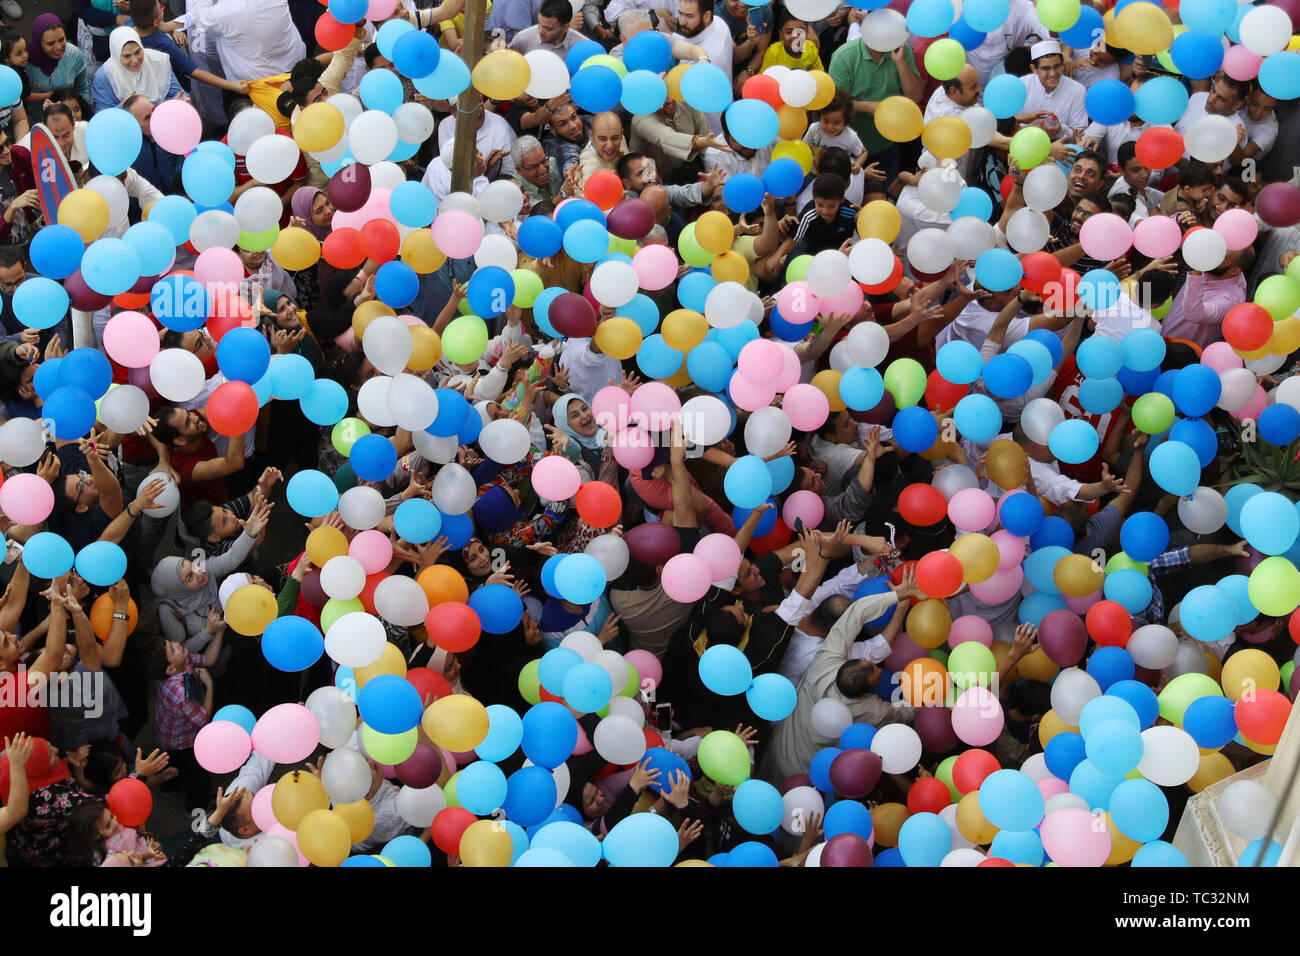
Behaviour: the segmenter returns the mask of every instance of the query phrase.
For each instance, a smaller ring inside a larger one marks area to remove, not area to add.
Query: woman
[[[305,229],[319,241],[323,243],[330,231],[335,210],[325,192],[313,186],[303,186],[294,193],[291,200],[292,216],[290,224]],[[314,309],[318,303],[320,283],[329,277],[333,269],[322,259],[319,265],[295,272],[290,273],[294,280],[298,302],[304,310]]]
[[[567,439],[553,442],[555,448],[576,465],[586,465],[593,478],[599,475],[605,446],[606,432],[596,422],[590,406],[581,396],[571,393],[561,397],[552,408],[552,415],[555,425]]]
[[[72,777],[67,762],[59,758],[56,750],[43,738],[35,738],[32,742],[31,754],[25,764],[29,804],[26,817],[7,833],[6,854],[10,865],[31,866],[64,866],[69,864],[67,826],[70,815],[77,807],[95,800],[94,796],[81,788]],[[0,762],[0,793],[9,793],[11,778],[10,758],[7,754]]]
[[[28,53],[27,75],[30,91],[26,98],[28,119],[33,123],[42,121],[45,101],[50,100],[55,91],[72,88],[87,101],[91,99],[90,84],[86,61],[80,49],[69,43],[65,29],[59,18],[51,13],[39,15],[34,22]]]
[[[159,618],[162,631],[168,639],[184,644],[190,652],[201,652],[221,627],[219,585],[221,580],[241,565],[250,554],[265,523],[266,511],[264,506],[255,510],[246,523],[245,531],[224,554],[207,557],[204,571],[200,570],[190,559],[173,556],[165,558],[155,567],[151,577],[151,586],[159,602]]]
[[[160,51],[145,49],[139,36],[132,27],[122,26],[113,30],[109,38],[110,56],[101,69],[97,72],[91,85],[94,108],[98,111],[115,108],[135,92],[147,97],[154,106],[184,93],[172,69],[168,56]]]
[[[78,806],[68,818],[68,842],[69,862],[75,866],[100,866],[119,867],[142,866],[155,867],[165,865],[167,858],[156,841],[146,837],[134,828],[122,826],[105,802],[97,800]]]

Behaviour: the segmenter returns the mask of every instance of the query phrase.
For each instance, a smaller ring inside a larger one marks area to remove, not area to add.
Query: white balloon
[[[978,866],[986,858],[985,854],[974,848],[956,848],[945,855],[940,863],[940,867],[950,867],[966,868]]]
[[[884,282],[892,274],[895,263],[895,257],[889,245],[877,237],[868,237],[860,240],[851,247],[848,258],[851,272],[854,279],[865,284],[878,284]]]
[[[374,164],[386,159],[398,145],[398,132],[392,116],[378,110],[365,110],[350,125],[348,132],[348,142],[350,150],[357,161],[366,164]]]
[[[366,582],[366,573],[360,562],[349,555],[341,554],[330,558],[320,569],[319,579],[322,590],[331,598],[344,601],[357,597],[364,590]]]
[[[235,217],[245,231],[256,233],[268,231],[278,223],[283,209],[283,205],[278,195],[270,188],[263,186],[255,186],[240,195],[234,206]]]
[[[1226,501],[1221,493],[1214,489],[1202,486],[1197,488],[1190,497],[1180,497],[1177,506],[1177,512],[1180,520],[1186,528],[1196,534],[1211,534],[1222,528],[1226,521],[1228,513]]]
[[[388,395],[390,411],[397,425],[412,433],[426,429],[437,417],[438,401],[434,391],[424,379],[407,373],[403,373],[392,377]]]
[[[1264,57],[1285,50],[1295,29],[1287,12],[1279,7],[1265,6],[1251,8],[1240,22],[1239,33],[1241,43],[1257,56]]]
[[[1275,402],[1279,404],[1287,404],[1300,411],[1300,376],[1293,376],[1284,380],[1277,388],[1275,394]]]
[[[614,581],[625,573],[630,561],[630,552],[622,536],[614,534],[602,534],[591,541],[584,550],[586,554],[596,557],[606,572],[606,581]]]
[[[750,293],[741,283],[726,281],[717,284],[710,290],[706,298],[704,314],[711,327],[723,329],[734,327],[744,321],[750,307]]]
[[[681,413],[684,437],[693,444],[708,446],[715,444],[725,438],[731,426],[731,418],[726,406],[720,399],[711,395],[693,397],[683,404]]]
[[[325,651],[330,658],[342,666],[351,667],[364,667],[374,663],[379,659],[387,643],[385,627],[378,618],[365,612],[350,612],[340,616],[329,628],[325,635]]]
[[[431,111],[419,102],[408,102],[401,105],[394,111],[393,118],[400,140],[407,143],[423,143],[434,133],[435,121]]]
[[[1075,727],[1079,726],[1079,718],[1084,707],[1091,699],[1101,695],[1101,690],[1095,678],[1084,670],[1077,667],[1070,667],[1059,672],[1051,687],[1050,700],[1052,708],[1060,719],[1068,726]]]
[[[372,191],[382,189],[390,191],[406,181],[405,175],[401,167],[390,161],[383,161],[370,166],[371,187]],[[419,105],[413,103],[404,105],[410,106]]]
[[[779,90],[781,98],[787,106],[797,109],[803,109],[816,98],[817,92],[816,80],[808,71],[800,69],[793,69],[779,81]]]
[[[412,438],[417,452],[427,460],[439,464],[444,464],[455,460],[458,444],[457,436],[433,436],[426,431],[412,432]]]
[[[518,267],[518,254],[515,246],[508,237],[501,235],[486,235],[474,255],[475,263],[480,268],[485,268],[489,266],[496,266],[509,271]]]
[[[88,181],[85,188],[100,194],[107,201],[109,208],[109,223],[111,227],[127,217],[130,198],[123,183],[114,176],[100,175]]]
[[[315,716],[320,727],[320,740],[323,745],[332,749],[344,746],[356,731],[357,707],[345,689],[331,685],[325,685],[312,692],[305,701],[305,706]]]
[[[578,653],[584,662],[591,662],[604,648],[597,636],[585,631],[576,631],[568,634],[561,640],[560,646]]]
[[[958,115],[967,125],[972,132],[971,150],[978,149],[988,144],[996,133],[997,119],[992,111],[983,106],[975,105],[965,109]]]
[[[1192,157],[1208,164],[1220,163],[1230,155],[1237,145],[1237,131],[1232,119],[1214,114],[1206,114],[1190,124],[1184,134],[1184,141],[1188,154]]]
[[[101,401],[99,418],[110,430],[123,435],[130,434],[143,425],[148,417],[149,409],[149,399],[143,390],[135,386],[124,384],[111,388]]]
[[[298,854],[292,843],[283,837],[263,833],[248,850],[247,863],[248,867],[269,868],[287,868],[301,866]],[[245,110],[245,112],[262,112],[259,110]]]
[[[854,366],[853,360],[848,350],[847,342],[842,340],[832,347],[829,354],[829,362],[831,369],[842,374]]]
[[[991,224],[972,216],[963,216],[955,220],[949,225],[947,232],[964,259],[973,259],[997,245],[996,231]]]
[[[543,100],[558,96],[567,91],[570,80],[570,74],[563,59],[550,51],[542,50],[535,50],[524,55],[530,70],[530,78],[525,90],[527,95]]]
[[[364,799],[372,784],[372,777],[369,763],[359,751],[343,747],[334,750],[325,757],[321,770],[320,777],[324,790],[334,805],[354,803]]]
[[[461,192],[455,192],[447,195],[439,204],[439,211],[463,211],[477,219],[485,218],[479,199],[467,193]],[[450,149],[450,141],[447,149]]]
[[[1245,361],[1245,367],[1258,375],[1268,375],[1280,368],[1286,363],[1287,355],[1268,355],[1263,358]]]
[[[964,182],[948,167],[940,167],[936,166],[921,176],[917,186],[918,195],[922,202],[928,209],[945,214],[955,208],[960,201]]]
[[[640,703],[634,698],[617,695],[611,698],[608,706],[610,715],[619,715],[631,719],[639,728],[643,728],[645,724],[645,713]]]
[[[775,454],[789,442],[792,431],[792,426],[788,415],[784,410],[771,406],[765,406],[752,413],[746,423],[744,431],[747,449],[752,454],[765,458]]]
[[[46,436],[40,420],[19,417],[14,417],[0,425],[0,460],[14,467],[25,467],[34,463],[42,457],[46,449]]]
[[[429,609],[428,599],[423,589],[414,578],[397,575],[391,575],[380,581],[374,592],[374,605],[378,614],[384,619],[400,627],[413,627],[423,623]]]
[[[881,757],[883,772],[894,774],[907,773],[917,765],[922,753],[922,743],[917,733],[909,724],[893,723],[880,728],[872,740],[870,750]]]
[[[590,285],[592,295],[600,304],[613,308],[618,308],[630,303],[637,293],[638,285],[638,276],[632,265],[618,260],[610,260],[597,265],[591,276]]]
[[[809,264],[806,276],[806,280],[814,295],[828,297],[836,295],[846,288],[852,277],[848,257],[843,253],[835,249],[828,249],[817,253]]]
[[[309,155],[319,163],[328,163],[342,161],[347,154],[348,146],[347,138],[345,133],[333,146],[325,150],[313,151],[307,151]],[[352,165],[350,157],[346,165]],[[358,102],[358,109],[361,107]]]
[[[952,839],[952,848],[974,848],[975,844],[962,835],[956,823],[957,803],[951,803],[940,811],[939,816],[949,828]]]
[[[240,237],[240,226],[233,214],[217,209],[210,209],[199,214],[190,225],[189,233],[190,243],[200,253],[209,248],[231,248],[236,245]]]
[[[1042,164],[1028,171],[1023,186],[1023,192],[1027,207],[1045,213],[1056,208],[1064,200],[1068,185],[1066,176],[1056,164]]]
[[[380,375],[366,380],[358,391],[357,402],[360,416],[372,426],[381,427],[391,427],[396,425],[396,420],[392,413],[389,401],[389,394],[392,377]]]
[[[811,715],[813,728],[820,737],[836,740],[852,722],[852,715],[845,703],[837,698],[825,698],[814,704]]]
[[[820,860],[826,846],[826,842],[821,842],[812,847],[805,858],[803,866],[806,868],[820,868]]]
[[[410,361],[414,344],[409,327],[395,316],[382,315],[373,319],[366,327],[362,336],[362,347],[367,359],[381,372],[387,375],[398,375],[405,369]]]
[[[790,72],[790,68],[778,64],[769,67],[763,71],[763,75],[767,75],[778,82]]]
[[[906,42],[909,33],[904,15],[894,10],[886,8],[869,12],[862,23],[862,37],[871,51],[888,53],[901,46]]]
[[[1245,368],[1233,368],[1219,373],[1221,384],[1221,393],[1217,406],[1228,411],[1236,411],[1246,407],[1254,397],[1258,385],[1254,374]]]
[[[162,349],[150,363],[150,381],[156,391],[164,398],[173,402],[188,402],[201,392],[206,379],[202,363],[194,354],[183,348]]]
[[[479,435],[478,443],[487,457],[501,464],[513,464],[523,460],[528,454],[531,443],[531,437],[527,427],[514,418],[502,418],[490,422],[483,427]]]
[[[836,0],[794,0],[786,5],[791,13],[808,23],[813,23],[827,18],[833,13],[837,5]]]
[[[1045,815],[1064,809],[1080,809],[1091,812],[1091,807],[1086,799],[1079,795],[1068,791],[1055,794],[1045,800]]]
[[[812,786],[798,786],[790,789],[782,797],[784,812],[781,826],[784,831],[793,835],[802,836],[806,829],[806,825],[815,813],[819,817],[824,815],[825,806],[823,796]]]
[[[141,488],[156,479],[162,479],[165,484],[163,491],[155,500],[155,504],[149,511],[150,516],[154,518],[161,518],[170,516],[180,505],[180,493],[178,487],[168,474],[163,472],[155,472],[146,476],[140,483]]]
[[[429,827],[438,813],[446,807],[446,799],[440,787],[435,784],[426,788],[402,787],[398,794],[396,805],[399,814],[404,821],[410,825],[419,828]]]
[[[615,765],[624,765],[638,762],[646,751],[646,740],[641,728],[629,717],[611,714],[600,720],[596,727],[592,742],[598,754],[606,760]]]
[[[1138,666],[1157,671],[1162,670],[1174,661],[1178,651],[1178,640],[1174,632],[1162,624],[1144,625],[1133,632],[1125,648]]]
[[[1037,251],[1044,246],[1050,236],[1050,226],[1047,219],[1041,211],[1025,208],[1014,213],[1008,221],[1006,229],[1007,240],[1015,251],[1025,253]]]
[[[1166,668],[1166,675],[1170,680],[1185,673],[1208,674],[1208,663],[1204,652],[1196,641],[1189,639],[1179,641],[1178,653],[1173,663]],[[1168,616],[1169,624],[1177,623],[1176,608]]]
[[[1184,260],[1189,268],[1198,271],[1208,271],[1218,268],[1223,262],[1228,252],[1226,241],[1221,234],[1211,229],[1199,229],[1185,236],[1182,251]]]
[[[616,692],[622,689],[627,685],[629,674],[629,665],[622,655],[615,651],[608,649],[602,649],[591,661],[604,669],[611,679],[612,684]]]
[[[1065,419],[1065,413],[1057,403],[1047,398],[1036,398],[1029,402],[1022,411],[1021,423],[1028,438],[1038,444],[1047,445],[1052,430]]]
[[[347,526],[359,531],[375,528],[384,518],[386,511],[383,495],[376,489],[368,486],[356,486],[345,491],[339,498],[338,509],[341,518]]]
[[[359,99],[354,95],[338,93],[329,97],[326,101],[340,111],[344,118],[345,128],[350,126],[353,121],[365,110]]]
[[[1229,784],[1218,798],[1217,807],[1221,821],[1233,832],[1247,841],[1259,839],[1267,835],[1276,807],[1276,800],[1272,793],[1261,783],[1251,780],[1237,780]]]
[[[907,248],[907,259],[915,271],[930,274],[938,274],[944,272],[956,257],[956,247],[951,237],[943,230],[935,228],[926,228],[920,230],[910,238]]]
[[[931,483],[948,501],[960,491],[978,486],[978,479],[972,469],[967,466],[958,464],[952,464],[939,469],[934,476]]]
[[[1043,751],[1032,755],[1021,765],[1020,770],[1036,782],[1052,779],[1053,776],[1046,766],[1046,759]]]
[[[250,177],[261,183],[270,184],[279,183],[289,178],[300,160],[300,149],[292,137],[273,134],[261,138],[252,144],[245,158],[246,168]]]
[[[432,485],[432,500],[436,507],[445,514],[455,515],[466,514],[477,498],[477,487],[472,476],[464,467],[457,463],[448,463],[438,470]]]
[[[237,156],[244,156],[255,141],[265,136],[275,135],[275,123],[268,113],[259,109],[245,109],[236,115],[229,125],[227,133],[227,144]]]
[[[1195,740],[1185,731],[1175,726],[1154,726],[1141,732],[1144,746],[1143,755],[1137,767],[1138,772],[1149,781],[1161,787],[1180,786],[1188,781],[1196,774],[1200,764],[1200,753]]]
[[[848,351],[855,364],[868,368],[874,368],[884,360],[888,353],[890,345],[888,336],[883,327],[874,322],[862,322],[853,326],[845,340],[847,343]]]

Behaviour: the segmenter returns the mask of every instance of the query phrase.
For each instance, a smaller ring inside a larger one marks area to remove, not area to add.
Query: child
[[[1131,216],[1131,223],[1135,225],[1137,221],[1147,218],[1160,208],[1164,194],[1148,185],[1153,172],[1136,157],[1136,142],[1130,141],[1120,144],[1118,151],[1118,163],[1120,167],[1121,176],[1112,187],[1109,194],[1112,199],[1120,192],[1129,192],[1134,198],[1135,209]]]
[[[1209,200],[1215,189],[1215,175],[1208,165],[1192,158],[1178,174],[1177,187],[1162,198],[1159,208],[1162,215],[1176,216],[1179,212],[1189,212],[1204,225],[1209,225]]]
[[[852,174],[856,175],[865,165],[868,157],[864,144],[851,124],[853,117],[853,102],[845,90],[837,88],[830,103],[816,114],[817,122],[810,125],[804,136],[804,142],[812,147],[815,159],[827,147],[841,147],[852,159]]]
[[[214,684],[208,669],[218,660],[223,642],[224,628],[218,628],[202,654],[187,652],[185,645],[169,640],[157,639],[146,654],[146,672],[156,681],[157,699],[154,715],[157,746],[170,754],[172,764],[178,768],[184,788],[187,809],[206,804],[208,797],[208,774],[198,765],[193,752],[194,740],[200,729],[210,721],[214,708]],[[221,621],[220,611],[214,607],[209,614],[209,622]]]
[[[768,46],[762,61],[761,72],[774,65],[781,65],[791,69],[814,70],[824,70],[817,45],[810,37],[808,23],[791,14],[780,25],[780,44],[772,44]]]
[[[158,867],[166,864],[167,858],[156,841],[141,834],[134,828],[122,826],[105,802],[97,800],[80,806],[69,816],[68,833],[71,863],[77,866],[131,867],[136,866]]]

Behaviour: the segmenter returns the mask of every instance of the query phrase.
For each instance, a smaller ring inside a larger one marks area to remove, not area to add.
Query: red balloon
[[[953,409],[960,400],[966,396],[969,391],[969,385],[960,385],[949,382],[936,370],[929,373],[924,398],[927,407],[944,411]]]
[[[593,480],[583,483],[578,490],[576,497],[576,506],[579,516],[591,527],[601,529],[611,527],[618,523],[622,513],[623,505],[620,495],[614,487],[603,482]]]
[[[131,777],[126,777],[113,784],[107,795],[107,805],[122,826],[137,828],[141,826],[148,820],[152,810],[153,798],[148,786],[141,780]]]
[[[606,225],[610,233],[623,239],[639,240],[648,234],[655,225],[655,217],[654,208],[647,202],[638,198],[629,198],[621,201],[608,212]]]
[[[1039,626],[1038,638],[1040,646],[1048,658],[1059,667],[1065,668],[1074,666],[1081,660],[1087,646],[1087,636],[1083,622],[1077,615],[1066,609],[1057,609],[1044,616]]]
[[[366,252],[360,231],[349,227],[340,227],[332,230],[326,237],[322,245],[322,254],[328,264],[338,269],[351,269],[359,266],[366,260]]]
[[[1057,312],[1063,312],[1074,309],[1079,303],[1078,292],[1080,277],[1079,273],[1069,268],[1062,268],[1056,284],[1049,289],[1043,300],[1045,307]]]
[[[773,529],[766,535],[751,541],[750,548],[757,555],[762,555],[784,547],[791,539],[793,533],[789,526],[782,520],[778,518]]]
[[[211,427],[219,434],[227,436],[241,436],[256,424],[259,410],[257,395],[251,386],[244,382],[236,381],[227,381],[216,388],[208,399],[205,414]]]
[[[476,612],[466,604],[455,602],[443,602],[430,609],[425,618],[426,630],[437,646],[452,653],[458,653],[468,650],[478,641],[481,633],[480,621]]]
[[[358,163],[354,163],[340,169],[330,180],[327,187],[327,195],[330,202],[338,211],[352,212],[362,208],[370,195],[372,184],[369,167]]]
[[[903,276],[903,266],[900,259],[895,255],[893,269],[888,277],[880,283],[872,284],[860,283],[865,293],[870,294],[882,295],[890,293],[897,287]]]
[[[956,747],[959,741],[952,727],[951,711],[948,707],[932,706],[916,708],[914,728],[921,739],[924,749],[932,754],[944,754]]]
[[[902,563],[895,568],[890,574],[891,582],[895,585],[901,584],[905,573],[910,569],[914,571],[918,562],[914,560],[909,560]],[[910,599],[915,603],[915,599]],[[920,656],[927,656],[923,654]]]
[[[1291,702],[1289,698],[1275,690],[1256,688],[1253,696],[1245,694],[1234,706],[1234,714],[1240,733],[1254,743],[1266,746],[1276,745],[1291,711]]]
[[[750,77],[742,86],[742,97],[746,99],[756,99],[765,102],[774,109],[780,109],[784,104],[780,91],[778,81],[771,76],[764,74],[758,74]]]
[[[1297,609],[1291,616],[1288,623],[1288,632],[1294,641],[1300,645],[1300,609]]]
[[[880,756],[867,749],[855,748],[843,751],[834,758],[829,769],[829,775],[836,792],[842,796],[853,799],[864,797],[874,789],[880,778],[883,764]]]
[[[963,581],[963,570],[959,561],[946,551],[934,551],[925,555],[918,561],[916,571],[916,585],[931,598],[943,599],[951,596],[961,589]]]
[[[379,584],[387,575],[380,572],[371,575],[367,575],[365,585],[362,592],[358,597],[362,602],[367,613],[376,614],[374,602],[374,594]]]
[[[1125,647],[1132,633],[1132,621],[1127,610],[1115,601],[1103,600],[1093,605],[1087,612],[1085,620],[1088,633],[1097,644],[1104,645]]]
[[[924,527],[934,525],[943,520],[947,513],[947,502],[942,493],[932,485],[925,483],[914,483],[904,488],[900,494],[898,502],[898,509],[903,518],[915,527]]]
[[[965,794],[978,790],[984,779],[1002,767],[996,757],[987,751],[980,749],[972,749],[961,754],[954,763],[952,775],[954,785],[960,793]]]
[[[1004,201],[1008,199],[1015,186],[1015,179],[1009,172],[1002,179],[1000,183],[999,190],[1000,194]]]
[[[451,695],[453,691],[450,684],[442,674],[428,667],[420,666],[409,669],[406,675],[406,680],[414,686],[423,700],[430,697],[434,700]]]
[[[1030,291],[1041,295],[1049,283],[1057,282],[1061,276],[1062,268],[1060,262],[1050,253],[1039,251],[1026,255],[1021,261],[1024,274],[1022,285]]]
[[[564,336],[572,338],[592,337],[595,333],[597,321],[595,311],[584,296],[575,292],[566,292],[556,297],[549,306],[547,316],[553,327]]]
[[[1244,352],[1256,351],[1267,344],[1273,332],[1274,323],[1270,313],[1262,307],[1251,302],[1247,302],[1235,306],[1228,310],[1222,322],[1222,331],[1224,339],[1237,350]]]
[[[417,743],[416,749],[410,757],[395,767],[396,774],[403,784],[418,789],[426,788],[436,783],[441,773],[443,764],[441,754],[437,748],[422,741]],[[420,671],[428,668],[415,668]]]
[[[1009,867],[1014,868],[1015,864],[1010,861],[1003,858],[989,857],[976,864],[976,867],[998,867],[996,868]]]
[[[584,197],[603,210],[610,210],[623,199],[624,190],[622,182],[616,171],[611,170],[597,170],[587,180],[584,187]]]
[[[353,37],[355,25],[341,23],[327,11],[321,13],[315,24],[314,31],[315,38],[320,44],[322,48],[328,51],[337,51],[346,47]]]
[[[1180,160],[1186,149],[1183,138],[1176,130],[1168,127],[1152,127],[1141,134],[1135,143],[1135,156],[1146,168],[1158,170],[1172,167]]]
[[[820,867],[873,867],[873,855],[869,843],[855,833],[840,833],[827,841],[820,858]]]
[[[395,225],[385,219],[374,219],[364,225],[360,231],[361,240],[367,256],[374,261],[382,264],[397,258],[401,243],[400,235]]]
[[[914,782],[907,794],[907,807],[912,814],[927,812],[937,814],[952,802],[950,790],[944,782],[934,777],[923,777]]]
[[[461,807],[447,807],[436,815],[431,828],[431,836],[436,846],[448,855],[454,855],[458,853],[463,832],[478,819],[469,811]]]

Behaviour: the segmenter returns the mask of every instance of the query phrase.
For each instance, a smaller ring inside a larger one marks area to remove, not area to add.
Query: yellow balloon
[[[640,348],[643,338],[641,330],[634,320],[623,316],[614,316],[599,323],[595,335],[596,344],[604,353],[619,361],[631,358]]]
[[[482,743],[488,732],[489,718],[484,706],[476,700],[466,695],[452,695],[437,699],[423,714],[422,725],[426,733],[434,743],[455,753],[469,752]]]
[[[1113,8],[1103,13],[1104,40],[1105,45],[1123,47],[1125,43],[1124,39],[1120,32],[1116,23],[1116,14]]]
[[[1241,734],[1241,739],[1248,748],[1253,751],[1265,755],[1272,755],[1276,749],[1276,744],[1272,745],[1265,745],[1257,743]]]
[[[1040,722],[1038,734],[1041,745],[1045,747],[1052,738],[1061,733],[1068,732],[1078,733],[1078,728],[1067,724],[1052,710],[1048,710]]]
[[[354,310],[352,320],[352,328],[359,342],[363,337],[365,329],[372,320],[382,315],[396,316],[396,312],[389,306],[378,300],[371,300],[363,303]]]
[[[445,254],[438,250],[432,237],[430,228],[415,229],[403,240],[401,248],[401,259],[418,274],[429,274],[439,269],[446,260]]]
[[[779,123],[778,132],[778,139],[787,141],[801,140],[808,127],[808,117],[805,110],[782,105],[777,110]]]
[[[772,150],[772,159],[791,158],[799,164],[805,175],[813,168],[813,154],[810,146],[801,139],[782,139]]]
[[[894,204],[884,200],[873,200],[865,205],[859,212],[857,218],[857,228],[860,238],[877,238],[887,243],[892,243],[898,236],[901,229],[901,216]]]
[[[1105,824],[1111,839],[1111,851],[1104,865],[1109,866],[1115,866],[1129,862],[1140,848],[1142,844],[1128,837],[1116,825],[1110,812],[1108,810],[1105,814]]]
[[[343,819],[349,828],[351,844],[357,844],[362,842],[373,833],[375,820],[373,810],[367,800],[363,799],[353,803],[336,805],[331,809]]]
[[[1213,652],[1207,649],[1203,648],[1203,652],[1207,661],[1207,675],[1216,682],[1220,682],[1222,677],[1222,670],[1223,664]]]
[[[272,792],[272,811],[278,822],[290,830],[297,830],[301,821],[312,811],[329,808],[329,799],[319,778],[308,772],[295,771],[286,774],[276,783]]]
[[[807,110],[819,110],[830,104],[835,92],[835,85],[829,74],[821,70],[808,71],[817,84],[817,92],[813,100],[806,105]]]
[[[939,647],[946,641],[951,628],[951,616],[945,603],[937,599],[925,599],[913,606],[907,617],[906,631],[910,639],[920,647],[930,649]]]
[[[840,395],[840,381],[843,374],[832,369],[826,369],[813,376],[811,383],[825,394],[830,404],[830,411],[834,413],[845,410],[846,406]]]
[[[348,550],[348,541],[344,534],[337,528],[326,526],[320,526],[309,533],[306,543],[306,551],[308,557],[316,567],[321,567],[331,558],[346,554]]]
[[[922,133],[922,144],[938,158],[960,158],[970,149],[972,134],[969,125],[958,116],[940,116],[930,121],[925,127]]]
[[[889,802],[878,805],[870,811],[873,822],[873,829],[876,843],[881,846],[888,847],[897,847],[899,831],[911,814],[906,805],[898,802]]]
[[[687,859],[674,864],[674,868],[687,867],[704,867],[713,868],[714,865],[705,860],[693,859]]]
[[[1289,316],[1275,323],[1271,337],[1267,347],[1270,355],[1288,355],[1300,348],[1300,318]]]
[[[926,460],[933,461],[938,461],[951,456],[956,446],[956,442],[947,442],[942,437],[938,437],[930,448],[921,453],[921,457]]]
[[[1260,650],[1251,648],[1239,651],[1231,656],[1223,663],[1221,684],[1226,697],[1235,702],[1241,699],[1245,694],[1257,692],[1262,689],[1277,690],[1280,683],[1280,672],[1278,666],[1271,656]]]
[[[684,361],[677,371],[671,376],[660,381],[674,388],[684,388],[694,383],[691,378]]]
[[[730,281],[745,284],[750,278],[750,268],[743,255],[733,250],[728,250],[715,258],[711,264],[711,274],[715,281],[720,282]]]
[[[702,248],[715,255],[722,254],[730,249],[734,241],[734,228],[729,218],[722,212],[711,210],[701,215],[695,224],[695,239]]]
[[[315,266],[321,256],[321,245],[311,233],[301,227],[289,227],[280,232],[270,250],[275,261],[285,269],[291,271],[299,271]]]
[[[109,225],[110,209],[107,201],[102,195],[92,190],[83,188],[75,190],[63,198],[58,207],[57,214],[57,224],[70,226],[77,232],[84,242],[89,243],[100,237]]]
[[[964,795],[958,803],[955,818],[959,833],[969,841],[978,845],[986,845],[992,842],[999,829],[986,819],[979,806],[979,792],[975,790]]]
[[[1025,483],[1029,469],[1028,460],[1023,448],[1010,439],[1004,439],[993,443],[987,454],[986,472],[989,478],[1002,489],[1007,490],[1019,487]]]
[[[434,366],[441,356],[441,344],[440,337],[432,328],[422,325],[410,326],[413,343],[412,356],[408,364],[411,369],[417,372],[426,371]]]
[[[345,818],[338,813],[327,809],[317,809],[302,819],[297,832],[298,846],[303,855],[312,863],[320,867],[337,867],[348,857],[351,844],[351,831]]]
[[[874,117],[877,131],[888,140],[899,143],[911,141],[921,135],[924,123],[921,111],[915,102],[905,96],[895,95],[887,98],[878,104]]]
[[[1044,682],[1050,681],[1060,669],[1040,648],[1021,658],[1016,667],[1017,673],[1021,676],[1033,680]]]
[[[986,535],[979,533],[972,533],[956,538],[948,552],[962,564],[964,580],[968,583],[977,583],[989,579],[998,570],[999,554],[996,544]]]
[[[1103,586],[1105,577],[1104,569],[1089,555],[1079,554],[1070,554],[1058,561],[1053,572],[1055,584],[1066,596],[1080,598],[1093,594]]]
[[[994,656],[996,664],[999,670],[1006,662],[1007,658],[1012,650],[1011,645],[1004,642],[995,640],[990,649]],[[1006,681],[1013,681],[1019,678],[1019,671],[1018,664],[1013,663],[1007,672]]]
[[[698,345],[704,340],[709,328],[707,321],[700,313],[687,309],[677,309],[667,315],[662,322],[661,332],[666,343],[681,352],[686,352]]]
[[[263,633],[268,625],[278,616],[278,607],[275,594],[268,588],[258,584],[247,584],[235,590],[228,599],[225,610],[226,623],[238,633],[247,636],[257,636]]]
[[[487,820],[480,820],[471,824],[462,835],[459,852],[463,865],[467,867],[509,867],[513,854],[513,841],[508,830],[499,821]]]
[[[680,89],[682,78],[688,68],[693,64],[689,62],[680,62],[666,74],[665,81],[669,98],[677,102],[685,102]]]
[[[1230,760],[1220,752],[1215,751],[1201,756],[1200,764],[1196,773],[1188,782],[1189,788],[1195,793],[1199,793],[1207,787],[1222,780],[1236,772]]]
[[[522,54],[513,50],[496,50],[484,56],[474,68],[471,77],[472,85],[484,95],[494,100],[509,101],[523,95],[531,77],[531,68]]]
[[[1174,38],[1172,26],[1165,12],[1154,3],[1140,2],[1127,5],[1115,18],[1115,31],[1121,39],[1121,45],[1135,54],[1151,55],[1169,50]]]
[[[393,644],[387,642],[378,660],[369,665],[355,668],[354,673],[358,689],[364,686],[371,678],[382,675],[394,675],[405,679],[407,672],[406,659],[399,648]]]
[[[323,152],[336,146],[345,134],[345,118],[340,110],[332,104],[322,101],[308,106],[301,111],[293,128],[293,139],[302,150],[310,152]]]

